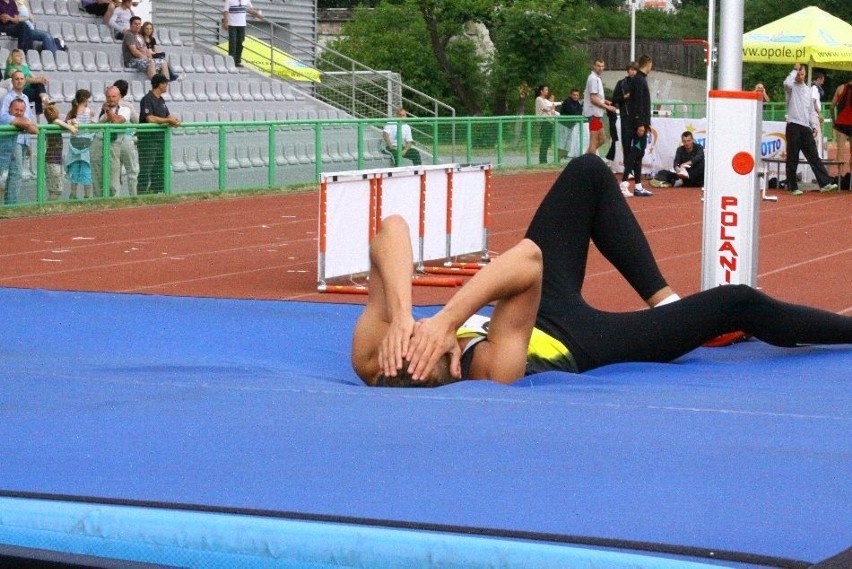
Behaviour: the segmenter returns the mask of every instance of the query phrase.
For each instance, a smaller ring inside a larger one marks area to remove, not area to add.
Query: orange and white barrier
[[[346,292],[363,293],[363,287],[331,283],[327,281],[366,273],[369,269],[369,245],[384,217],[394,214],[402,216],[409,224],[414,260],[419,272],[431,272],[435,270],[424,266],[426,261],[442,261],[449,274],[457,276],[468,274],[476,269],[474,262],[457,267],[451,260],[461,255],[480,254],[484,262],[488,257],[488,239],[491,166],[446,164],[327,173],[321,176],[318,241],[318,290],[324,292]],[[414,283],[435,286],[455,286],[461,283],[461,279],[441,279],[434,277],[420,277]]]
[[[758,235],[760,200],[758,177],[761,155],[762,100],[757,93],[736,91],[714,91],[708,94],[708,144],[706,150],[706,172],[702,266],[702,291],[723,284],[739,284],[756,285],[758,254]]]

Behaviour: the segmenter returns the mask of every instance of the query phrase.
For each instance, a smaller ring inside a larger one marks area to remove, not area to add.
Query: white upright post
[[[721,0],[719,54],[719,89],[733,91],[742,89],[742,59],[744,0]]]
[[[638,0],[629,0],[631,17],[631,30],[630,53],[630,61],[635,61],[636,59],[635,53],[636,37],[636,16],[637,4]]]
[[[756,285],[758,252],[759,207],[760,203],[758,177],[760,154],[762,111],[762,99],[754,92],[713,90],[709,93],[706,161],[707,169],[704,204],[704,213],[702,290],[725,284],[739,284]]]

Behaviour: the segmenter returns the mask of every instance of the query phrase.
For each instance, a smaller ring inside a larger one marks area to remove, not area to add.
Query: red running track
[[[83,291],[102,291],[207,297],[345,302],[363,302],[366,297],[316,292],[318,192],[231,198],[80,213],[0,220],[0,286]],[[795,198],[780,191],[778,202],[762,202],[759,247],[758,286],[773,296],[842,313],[852,313],[852,288],[846,280],[852,271],[852,194],[845,192],[822,195],[815,191]],[[630,204],[647,234],[665,276],[682,295],[700,288],[702,212],[700,189],[658,189],[652,198],[630,198]],[[540,200],[556,176],[556,172],[494,175],[490,250],[499,254],[519,239]],[[594,251],[590,259],[585,294],[592,304],[610,310],[640,309],[644,304],[605,260]],[[445,301],[454,289],[415,287],[416,304],[432,304]]]

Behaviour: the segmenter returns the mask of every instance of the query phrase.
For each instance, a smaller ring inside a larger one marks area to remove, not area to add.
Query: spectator
[[[139,115],[136,107],[127,101],[125,99],[129,90],[129,86],[128,81],[121,79],[115,81],[113,85],[119,89],[120,97],[119,105],[130,109],[131,117],[130,121],[133,123],[139,123]]]
[[[641,181],[642,173],[642,163],[651,129],[651,103],[650,92],[646,79],[653,66],[653,62],[650,56],[642,55],[637,62],[637,72],[630,82],[630,103],[628,107],[628,122],[632,130],[626,134],[630,135],[628,153],[624,156],[625,166],[624,174],[628,179],[623,179],[620,187],[624,195],[627,181],[632,175],[635,181],[633,196],[648,197],[654,195],[650,191],[644,188]]]
[[[46,135],[46,152],[45,156],[47,200],[52,201],[60,199],[63,192],[62,176],[63,172],[63,136],[61,132],[52,132]],[[77,134],[78,130],[76,126],[59,119],[59,112],[55,104],[51,102],[45,106],[44,113],[47,122],[64,128],[73,134]]]
[[[116,40],[122,40],[124,33],[130,28],[130,20],[134,15],[132,10],[133,0],[121,0],[120,5],[114,8],[113,12],[108,24],[112,31]]]
[[[582,116],[583,105],[580,99],[580,91],[576,88],[572,88],[567,98],[563,100],[560,106],[560,114],[564,116]]]
[[[636,75],[638,68],[636,62],[632,61],[627,64],[626,71],[626,76],[619,80],[616,84],[613,90],[612,103],[618,107],[620,118],[620,138],[622,149],[622,156],[625,167],[625,170],[622,175],[622,182],[629,182],[629,179],[635,178],[634,174],[626,172],[626,164],[628,155],[630,151],[630,144],[635,128],[631,123],[630,104],[631,86],[632,80]],[[629,189],[629,185],[621,185],[622,194],[626,197],[633,196]],[[614,141],[616,137],[614,133],[612,137]]]
[[[122,56],[125,67],[131,68],[137,71],[146,73],[150,80],[156,74],[161,73],[167,76],[171,76],[167,62],[163,59],[154,58],[146,46],[140,32],[142,22],[140,17],[134,15],[130,20],[130,27],[124,35],[122,42]]]
[[[579,136],[580,124],[571,122],[570,126],[560,125],[559,130],[560,134],[559,138],[560,154],[560,158],[571,157],[575,157],[579,155]],[[563,116],[582,116],[583,112],[583,107],[580,97],[580,90],[574,87],[570,92],[568,97],[561,102],[559,112]]]
[[[820,126],[816,121],[813,104],[812,91],[805,81],[806,67],[797,62],[783,83],[787,97],[787,122],[785,134],[787,143],[786,166],[787,186],[791,195],[797,196],[803,193],[798,187],[797,171],[799,163],[799,152],[803,153],[815,176],[821,192],[830,192],[838,189],[838,185],[833,182],[821,160],[816,147],[815,138],[820,132]]]
[[[407,117],[406,109],[399,107],[396,112],[396,116],[401,120],[388,122],[383,130],[383,136],[385,147],[384,152],[392,157],[395,166],[400,166],[400,158],[405,158],[411,160],[414,165],[420,165],[422,161],[421,155],[417,149],[413,148],[413,140],[412,131],[410,125],[399,122]],[[397,148],[399,136],[400,134],[403,145],[400,153]],[[398,134],[398,125],[402,126]]]
[[[846,189],[851,189],[848,185],[849,173],[852,172],[852,78],[848,81],[837,88],[833,97],[829,108],[829,112],[832,119],[833,128],[837,131],[837,159],[840,160],[843,156],[843,148],[845,147],[849,162],[847,172],[845,177],[846,181],[844,185]]]
[[[28,147],[29,139],[28,134],[38,134],[38,125],[31,119],[27,117],[29,106],[24,99],[15,98],[10,101],[6,111],[0,114],[0,126],[13,125],[22,133],[3,136],[0,142],[0,171],[7,171],[6,186],[3,193],[3,203],[7,205],[18,203],[18,195],[21,189],[21,182],[23,177],[24,149]]]
[[[33,102],[37,116],[43,113],[43,107],[49,100],[46,90],[48,84],[48,80],[46,76],[34,76],[31,71],[25,60],[24,52],[18,48],[12,51],[7,59],[5,71],[3,75],[4,79],[9,79],[14,71],[19,71],[24,75],[25,81],[23,92],[27,94],[28,99]]]
[[[660,170],[657,174],[655,179],[651,180],[651,185],[657,187],[687,186],[704,187],[704,154],[703,147],[695,143],[692,133],[686,130],[681,136],[682,144],[676,151],[673,163],[674,170]]]
[[[229,55],[233,57],[236,67],[242,66],[241,59],[245,34],[247,13],[258,18],[262,18],[262,12],[255,9],[252,5],[251,0],[225,0],[223,11],[223,28],[228,31],[228,45]]]
[[[157,49],[157,42],[154,33],[154,27],[152,22],[145,21],[142,25],[140,32],[146,46],[153,56],[160,52]]]
[[[615,111],[616,109],[606,100],[601,76],[605,68],[605,62],[601,59],[595,59],[592,70],[588,76],[584,93],[583,106],[583,114],[588,120],[589,124],[590,138],[587,153],[596,154],[599,147],[603,144],[605,137],[604,124],[602,120],[605,110]]]
[[[546,164],[548,156],[549,148],[553,139],[553,121],[550,119],[557,114],[556,107],[562,104],[560,103],[554,104],[548,85],[540,85],[537,89],[537,96],[535,100],[535,115],[538,117],[546,117],[539,122],[540,128],[540,137],[539,164]]]
[[[27,116],[29,109],[28,103],[24,99],[14,98],[9,103],[6,111],[0,114],[0,126],[13,125],[19,130],[20,134],[5,135],[0,138],[0,171],[7,171],[6,186],[4,190],[2,203],[9,205],[17,203],[22,182],[23,162],[23,153],[28,144],[28,134],[38,134],[38,125]]]
[[[140,170],[138,193],[163,193],[165,189],[164,182],[164,151],[165,133],[160,129],[139,131],[138,142],[139,162],[142,166]],[[168,89],[169,80],[163,74],[155,74],[151,80],[152,89],[141,99],[139,120],[140,124],[159,124],[175,127],[180,125],[180,120],[176,117],[171,115],[163,98]]]
[[[764,103],[770,102],[770,99],[763,83],[757,83],[755,86],[754,91],[760,95]]]
[[[30,40],[29,44],[21,47],[21,49],[28,50],[34,47],[33,42],[41,42],[41,48],[39,51],[46,49],[55,55],[57,50],[64,47],[64,42],[59,42],[52,36],[46,32],[36,28],[34,18],[26,0],[16,0],[16,4],[18,9],[20,19],[30,28]]]
[[[824,73],[815,70],[812,75],[812,79],[811,94],[814,105],[814,111],[817,115],[817,119],[820,124],[824,121],[822,110],[822,100],[824,96],[824,90],[823,86],[825,78]]]
[[[119,194],[121,185],[121,170],[123,166],[127,173],[128,195],[137,196],[137,188],[139,168],[138,155],[133,140],[133,130],[122,129],[121,131],[114,131],[110,133],[110,190],[111,197]],[[119,87],[111,86],[105,89],[106,100],[103,105],[99,119],[100,123],[123,124],[130,124],[132,120],[132,113],[129,107],[121,105],[122,99]]]
[[[12,0],[0,0],[0,32],[9,36],[17,38],[18,41],[17,48],[27,50],[32,47],[32,30],[21,17],[16,2]]]
[[[81,0],[81,9],[90,14],[102,17],[103,23],[108,25],[113,13],[115,6],[112,0]]]
[[[154,33],[154,25],[150,22],[143,22],[140,33],[145,44],[151,54],[151,57],[155,59],[164,59],[166,55],[165,53],[157,50],[157,42]],[[169,76],[170,81],[174,81],[179,80],[179,75],[169,69]]]
[[[92,162],[91,148],[95,133],[84,131],[71,138],[66,161],[66,168],[67,176],[71,184],[70,189],[70,199],[78,199],[78,186],[82,187],[84,199],[94,197],[91,160]],[[71,125],[77,126],[94,123],[94,113],[88,104],[92,94],[83,88],[76,91],[72,106],[66,117],[66,122]]]

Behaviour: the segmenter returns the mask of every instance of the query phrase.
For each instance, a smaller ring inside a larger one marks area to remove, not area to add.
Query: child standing
[[[93,194],[91,160],[90,149],[94,133],[84,132],[71,137],[66,166],[68,179],[71,183],[70,199],[78,199],[78,186],[82,186],[85,198],[91,198]],[[76,91],[71,109],[66,117],[66,122],[75,126],[89,124],[93,122],[94,113],[88,104],[92,94],[87,90],[81,89]]]
[[[52,201],[60,199],[63,191],[62,175],[63,151],[62,132],[53,132],[46,135],[46,154],[45,158],[46,168],[46,188],[48,193],[47,200]],[[44,114],[48,123],[57,125],[69,131],[73,134],[77,134],[78,130],[76,126],[59,119],[59,112],[54,103],[48,103],[44,108]]]

